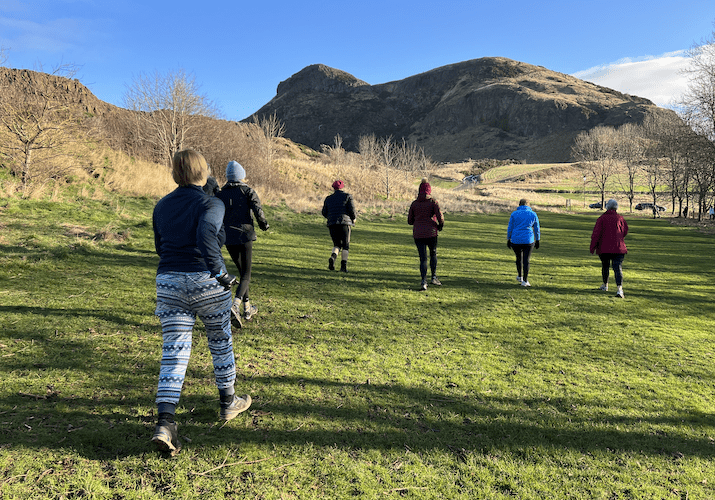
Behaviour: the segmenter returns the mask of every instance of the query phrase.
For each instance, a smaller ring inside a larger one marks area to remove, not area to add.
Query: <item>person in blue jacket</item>
[[[534,248],[538,249],[540,244],[540,228],[538,216],[528,205],[528,201],[522,198],[519,202],[519,207],[511,213],[507,231],[507,247],[513,250],[516,256],[517,280],[522,286],[527,287],[531,286],[528,280],[531,253]]]

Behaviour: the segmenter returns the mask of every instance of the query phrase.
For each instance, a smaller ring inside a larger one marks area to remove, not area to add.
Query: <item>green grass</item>
[[[237,390],[254,396],[253,410],[222,427],[217,421],[218,401],[203,326],[195,328],[195,344],[177,417],[183,450],[173,459],[155,452],[149,441],[155,421],[154,399],[161,348],[161,330],[153,313],[155,264],[150,219],[152,200],[130,199],[108,202],[61,203],[3,200],[0,217],[0,498],[447,498],[702,499],[715,497],[715,382],[713,376],[713,281],[712,236],[670,226],[666,220],[630,219],[629,252],[624,263],[626,300],[595,290],[600,283],[599,260],[587,252],[595,216],[540,213],[543,246],[533,255],[530,290],[517,286],[512,254],[504,245],[508,215],[449,215],[439,241],[439,274],[444,286],[418,292],[417,255],[405,217],[360,219],[354,231],[348,275],[326,270],[331,245],[322,217],[267,208],[271,229],[255,243],[251,297],[260,310],[254,321],[234,335],[239,375]]]

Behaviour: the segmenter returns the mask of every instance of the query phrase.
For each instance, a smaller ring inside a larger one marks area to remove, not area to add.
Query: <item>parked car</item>
[[[466,184],[474,183],[478,183],[480,180],[479,175],[468,175],[462,179],[462,182]]]
[[[602,206],[601,202],[597,202],[589,205],[589,208],[596,209],[601,209],[602,207]]]
[[[636,210],[647,210],[652,211],[653,209],[653,204],[651,203],[638,203],[635,207]],[[666,211],[665,207],[664,207],[657,205],[656,206],[659,212],[660,211]]]

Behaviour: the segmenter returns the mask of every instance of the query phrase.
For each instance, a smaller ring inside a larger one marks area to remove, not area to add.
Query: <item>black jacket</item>
[[[322,215],[327,219],[327,225],[329,226],[338,224],[353,225],[356,218],[355,210],[353,200],[351,195],[341,190],[336,190],[325,199],[322,211]]]
[[[269,226],[264,214],[259,197],[251,187],[241,182],[228,182],[215,196],[224,202],[225,207],[224,226],[226,234],[226,245],[233,245],[245,244],[249,241],[256,241],[256,237],[252,214],[254,214],[260,228],[265,231]]]

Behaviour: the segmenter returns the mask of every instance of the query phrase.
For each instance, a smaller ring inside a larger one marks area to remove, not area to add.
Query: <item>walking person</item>
[[[428,263],[431,273],[431,284],[438,286],[442,284],[436,275],[437,265],[438,232],[443,229],[444,219],[438,202],[431,195],[431,187],[426,178],[423,178],[419,187],[417,199],[413,201],[409,209],[407,223],[413,226],[413,237],[418,251],[421,280],[421,290],[427,290],[428,284],[427,277]]]
[[[239,272],[239,283],[231,309],[231,323],[238,328],[242,327],[241,314],[246,321],[250,320],[257,312],[257,307],[250,302],[249,289],[251,279],[253,242],[257,239],[254,227],[254,216],[261,230],[265,231],[270,228],[263,211],[260,200],[256,192],[245,183],[246,177],[245,169],[236,161],[230,161],[226,168],[226,176],[227,182],[216,195],[225,205],[224,226],[226,234],[226,247]]]
[[[528,199],[520,199],[518,208],[510,215],[507,231],[507,247],[513,250],[516,258],[517,280],[523,287],[530,287],[531,285],[528,279],[530,268],[530,260],[533,249],[538,249],[540,245],[540,226],[538,217],[528,204]]]
[[[708,211],[709,216],[709,220],[711,220],[715,219],[715,207],[711,206]]]
[[[602,265],[602,284],[599,289],[607,292],[609,279],[609,266],[613,267],[617,288],[616,297],[624,298],[622,286],[623,277],[622,272],[622,264],[627,250],[624,239],[628,233],[628,224],[622,216],[617,213],[618,205],[617,200],[611,199],[606,203],[606,212],[600,216],[597,220],[592,233],[590,249],[590,253],[599,255]]]
[[[352,196],[344,191],[344,182],[338,178],[332,185],[334,192],[325,198],[322,210],[322,214],[327,220],[327,224],[333,244],[333,248],[328,263],[329,270],[335,270],[335,261],[340,253],[341,258],[341,264],[340,271],[347,274],[347,264],[348,260],[352,226],[354,226],[356,218],[356,214]]]
[[[172,176],[178,187],[158,202],[153,213],[153,225],[156,252],[160,256],[156,279],[157,296],[155,313],[162,324],[163,344],[156,399],[158,410],[158,419],[152,439],[159,450],[175,452],[180,448],[175,417],[192,348],[192,331],[198,315],[205,326],[209,349],[212,357],[215,381],[220,397],[219,418],[226,421],[231,420],[250,406],[252,398],[248,395],[240,397],[235,394],[234,386],[236,371],[230,322],[231,288],[237,279],[228,273],[220,251],[225,239],[223,226],[224,206],[221,201],[204,193],[202,187],[207,180],[208,170],[205,158],[194,150],[182,150],[173,155]]]

